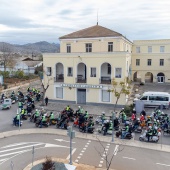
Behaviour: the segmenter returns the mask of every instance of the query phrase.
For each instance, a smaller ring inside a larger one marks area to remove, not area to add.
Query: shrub
[[[134,108],[133,104],[129,105],[128,105],[124,107],[126,115],[129,117],[132,115],[133,108]]]
[[[24,76],[24,72],[19,70],[20,71],[16,71],[15,73],[15,76],[18,78],[23,78]]]
[[[53,160],[51,158],[46,156],[46,159],[44,163],[42,163],[42,169],[40,170],[55,170],[55,163],[51,161]]]
[[[9,71],[0,71],[0,75],[1,75],[5,78],[9,78],[9,73],[10,75]]]
[[[6,88],[7,90],[8,86],[7,84],[3,84],[5,90]]]

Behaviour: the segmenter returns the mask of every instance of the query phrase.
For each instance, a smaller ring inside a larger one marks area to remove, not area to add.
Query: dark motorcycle
[[[62,121],[64,120],[60,120],[56,125],[56,128],[67,129],[68,125],[69,126],[67,118],[66,120]]]
[[[36,127],[41,127],[41,119],[38,119],[35,124]],[[48,123],[47,122],[43,122],[42,125],[42,127],[48,127]]]
[[[20,126],[22,126],[22,121],[17,121],[16,124],[16,126],[19,126],[19,122],[20,122]],[[13,118],[13,125],[15,125],[15,124],[14,121],[15,123],[14,119],[16,118]]]
[[[124,139],[129,139],[129,141],[132,137],[133,139],[132,133],[128,132],[125,137]],[[116,136],[118,139],[121,135],[122,136],[123,129],[119,130],[121,131],[116,132]]]

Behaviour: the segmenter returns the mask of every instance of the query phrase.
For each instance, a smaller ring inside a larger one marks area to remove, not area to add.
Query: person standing
[[[48,104],[48,97],[46,96],[45,101],[46,107]]]

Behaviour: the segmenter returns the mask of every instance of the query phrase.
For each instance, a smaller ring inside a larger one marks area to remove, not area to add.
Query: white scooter
[[[157,136],[151,136],[149,141],[152,142],[153,142],[157,143],[159,140],[160,135],[161,137],[161,131],[160,133],[159,131]],[[147,142],[148,141],[148,137],[146,137],[147,130],[146,129],[142,135],[140,135],[139,140],[142,141]]]

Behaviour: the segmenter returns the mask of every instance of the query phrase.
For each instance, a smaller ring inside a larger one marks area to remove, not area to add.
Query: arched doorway
[[[111,82],[111,74],[112,68],[110,64],[108,63],[103,63],[101,66],[101,74],[100,83],[103,84],[110,84]]]
[[[57,63],[56,66],[56,82],[64,82],[64,67],[62,63]]]
[[[86,75],[87,75],[86,71],[87,73],[86,66],[84,63],[79,63],[77,66],[77,81],[75,82],[80,83],[86,83],[86,77],[87,79]]]
[[[145,83],[152,83],[153,81],[153,74],[151,72],[147,72],[145,75]]]
[[[165,81],[165,77],[164,73],[158,73],[157,75],[157,79],[158,83],[164,83]]]

